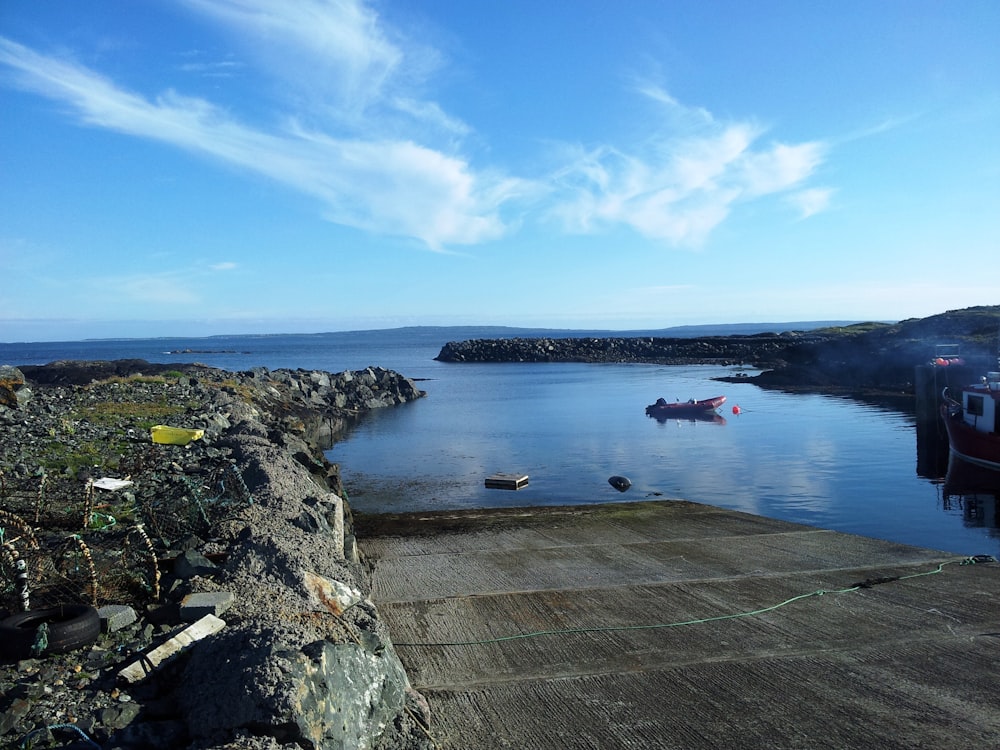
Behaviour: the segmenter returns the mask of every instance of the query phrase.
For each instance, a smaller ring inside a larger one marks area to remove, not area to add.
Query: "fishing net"
[[[0,608],[12,612],[71,603],[99,605],[114,603],[138,606],[157,601],[160,595],[160,558],[188,537],[208,535],[213,525],[228,518],[254,501],[238,469],[231,463],[186,472],[173,461],[169,452],[147,449],[123,459],[128,478],[85,482],[41,475],[12,480],[6,477],[0,490]]]

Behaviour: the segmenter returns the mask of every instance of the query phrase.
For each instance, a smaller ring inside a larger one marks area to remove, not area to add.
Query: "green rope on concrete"
[[[754,610],[732,614],[674,622],[639,625],[608,626],[544,630],[480,640],[445,642],[403,643],[395,643],[396,646],[423,647],[442,647],[487,645],[545,636],[661,629],[694,625],[755,616],[772,611],[804,599],[829,594],[846,594],[868,587],[862,583],[848,588],[834,590],[820,589],[790,598],[777,604]],[[941,562],[935,570],[916,573],[886,580],[902,580],[941,573],[945,565],[958,561]],[[965,558],[961,564],[967,564],[974,558]]]

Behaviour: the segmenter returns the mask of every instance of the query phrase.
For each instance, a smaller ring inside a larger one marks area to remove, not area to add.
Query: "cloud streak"
[[[649,85],[639,90],[660,109],[660,127],[631,153],[605,147],[578,151],[569,165],[555,174],[553,180],[562,199],[551,213],[561,219],[569,231],[588,232],[623,224],[644,236],[677,245],[699,245],[725,220],[737,203],[799,188],[824,161],[826,148],[821,142],[760,144],[764,130],[750,123],[720,123],[703,109],[684,107],[664,90]],[[813,190],[800,192],[797,205],[805,217],[825,209],[830,191]]]
[[[263,68],[280,77],[282,81],[318,101],[334,98],[340,113],[362,111],[371,104],[386,99],[388,86],[399,76],[405,53],[387,34],[376,12],[362,3],[349,0],[297,0],[293,2],[275,2],[271,0],[182,0],[192,11],[217,23],[247,44],[250,50],[264,61]]]
[[[806,218],[825,211],[829,208],[834,192],[831,188],[811,188],[790,194],[787,199],[790,204],[799,210],[801,218]]]
[[[571,233],[597,233],[623,226],[647,238],[670,245],[699,246],[739,203],[781,193],[805,218],[826,209],[831,192],[804,185],[826,158],[822,143],[761,143],[764,129],[747,122],[721,122],[705,109],[685,106],[660,87],[643,83],[633,87],[658,113],[649,137],[628,149],[609,144],[561,147],[562,166],[545,175],[517,177],[498,169],[479,169],[456,148],[473,128],[421,93],[442,57],[384,23],[371,7],[356,1],[183,0],[186,7],[240,39],[261,60],[261,69],[312,104],[292,111],[274,101],[265,101],[278,125],[254,126],[213,102],[169,89],[150,96],[126,90],[97,72],[69,59],[43,54],[0,36],[0,64],[13,71],[18,86],[67,105],[80,123],[158,141],[258,174],[320,201],[328,220],[367,232],[415,238],[434,251],[498,240],[534,216],[554,217]],[[204,73],[209,68],[189,63],[186,71]],[[225,71],[238,69],[237,63],[227,62]]]
[[[39,54],[11,40],[0,38],[0,62],[20,72],[20,86],[71,106],[82,122],[130,135],[164,142],[250,170],[323,200],[332,220],[360,229],[416,237],[435,250],[450,244],[472,244],[503,235],[505,227],[498,210],[517,193],[518,180],[478,176],[463,159],[446,155],[407,140],[369,140],[336,138],[307,131],[294,123],[279,133],[268,133],[243,125],[209,102],[168,91],[153,101],[123,90],[83,66]]]

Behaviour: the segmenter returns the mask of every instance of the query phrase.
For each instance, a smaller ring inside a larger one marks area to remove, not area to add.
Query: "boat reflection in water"
[[[943,484],[942,499],[945,510],[961,510],[966,526],[1000,529],[1000,518],[997,513],[1000,508],[1000,472],[985,468],[966,461],[953,454],[950,458],[947,472]]]
[[[660,412],[661,413],[646,413],[649,417],[654,419],[661,424],[669,422],[675,422],[679,425],[684,422],[691,423],[710,423],[720,425],[726,425],[726,420],[722,415],[715,412],[700,412],[680,414],[668,414]]]

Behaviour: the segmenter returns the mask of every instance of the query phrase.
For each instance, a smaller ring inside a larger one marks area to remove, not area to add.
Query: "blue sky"
[[[711,323],[903,319],[1000,301],[1000,43],[1000,4],[991,0],[691,1],[607,0],[329,0],[5,0],[0,10],[0,341],[343,330],[418,325],[484,324],[623,330]]]

